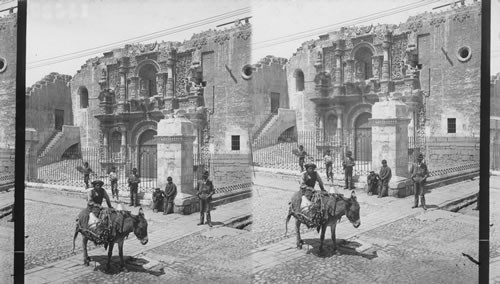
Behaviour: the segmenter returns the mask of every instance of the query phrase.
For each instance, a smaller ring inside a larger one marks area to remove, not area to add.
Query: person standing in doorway
[[[351,151],[347,151],[346,156],[343,162],[343,166],[345,179],[345,188],[343,189],[351,189],[352,187],[352,182],[353,168],[355,165],[354,159],[352,157],[352,153]]]
[[[327,150],[325,155],[324,158],[325,167],[326,171],[327,181],[330,181],[330,179],[333,183],[333,179],[332,166],[333,162],[330,150]]]
[[[165,196],[164,203],[165,201],[164,208],[164,215],[168,214],[173,213],[174,205],[174,201],[177,194],[177,190],[176,186],[173,182],[172,177],[168,176],[170,177],[167,177],[167,184],[165,188]]]
[[[206,212],[207,218],[207,224],[212,227],[210,211],[211,200],[214,193],[214,187],[212,181],[208,180],[209,175],[209,171],[205,171],[202,177],[202,180],[198,181],[197,191],[197,195],[200,201],[200,221],[198,225],[204,225],[204,216]]]
[[[392,173],[391,168],[387,166],[387,162],[384,158],[384,160],[382,160],[382,166],[379,173],[380,181],[380,186],[378,198],[383,198],[381,197],[387,196],[388,191],[389,183],[392,177]]]
[[[140,183],[140,179],[136,168],[133,168],[132,172],[128,179],[128,182],[130,190],[130,202],[129,206],[135,206],[135,207],[139,206],[138,196],[138,184]]]
[[[118,184],[117,186],[118,178],[116,171],[116,167],[112,167],[111,172],[110,170],[109,177],[111,186],[112,196],[114,198],[116,197],[117,200],[119,200],[118,189]]]
[[[421,152],[417,158],[417,162],[413,164],[410,172],[411,174],[411,178],[414,184],[414,189],[415,193],[414,200],[414,206],[411,208],[418,208],[419,195],[420,196],[422,207],[425,211],[427,209],[425,201],[425,182],[429,175],[427,165],[423,161],[423,155]]]
[[[86,187],[84,188],[88,189],[89,187],[90,173],[94,172],[91,169],[88,162],[84,162],[84,166],[82,170],[82,172],[84,175],[84,182]]]

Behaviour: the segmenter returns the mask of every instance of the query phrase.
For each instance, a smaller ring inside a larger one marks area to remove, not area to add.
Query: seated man
[[[89,191],[88,196],[88,201],[86,211],[87,217],[93,222],[89,222],[89,227],[91,227],[97,223],[98,221],[99,214],[102,208],[102,202],[105,198],[108,208],[113,208],[110,201],[109,197],[106,191],[101,186],[105,183],[100,180],[96,180],[91,183],[94,188]]]
[[[306,194],[306,190],[308,189],[314,192],[314,188],[317,181],[322,192],[327,192],[324,188],[324,186],[319,174],[318,173],[315,169],[316,169],[316,165],[311,162],[305,165],[306,171],[302,175],[301,191],[303,196]]]
[[[370,172],[367,178],[368,191],[368,195],[377,194],[379,193],[375,191],[377,191],[380,177],[373,171],[370,171]]]
[[[162,205],[164,200],[164,197],[165,193],[159,188],[155,188],[155,192],[153,192],[152,201],[153,199],[152,208],[155,213],[161,210]]]

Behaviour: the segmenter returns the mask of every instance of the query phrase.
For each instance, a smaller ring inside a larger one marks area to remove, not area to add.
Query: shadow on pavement
[[[362,247],[362,244],[354,241],[347,241],[343,239],[337,239],[337,249],[335,252],[333,249],[333,243],[331,239],[327,240],[325,239],[322,252],[319,251],[320,241],[319,239],[304,239],[305,249],[308,249],[307,254],[311,254],[318,257],[325,258],[329,258],[335,255],[345,255],[360,256],[370,260],[378,257],[377,253],[378,252],[374,251],[370,254],[356,251],[356,248]]]
[[[149,262],[147,260],[140,258],[128,257],[124,257],[124,263],[126,271],[120,268],[120,260],[119,256],[112,256],[109,270],[106,269],[106,266],[108,259],[107,255],[98,255],[96,256],[92,256],[91,259],[92,260],[90,265],[95,264],[94,270],[102,272],[106,274],[111,275],[119,274],[122,272],[138,272],[147,273],[158,277],[159,276],[165,274],[164,269],[156,270],[149,270],[142,267]]]

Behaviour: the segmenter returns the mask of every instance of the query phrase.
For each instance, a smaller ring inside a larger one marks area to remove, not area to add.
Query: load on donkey
[[[104,245],[105,250],[109,248],[106,269],[109,270],[111,262],[111,258],[114,244],[117,243],[119,248],[120,266],[124,270],[123,251],[123,244],[128,235],[133,232],[139,241],[144,245],[148,243],[147,224],[142,208],[139,209],[138,215],[134,215],[129,211],[124,211],[120,204],[116,210],[111,205],[109,197],[102,187],[103,181],[97,180],[91,183],[95,187],[88,193],[88,203],[86,208],[81,211],[76,221],[76,226],[73,241],[73,249],[74,251],[76,238],[80,232],[82,236],[83,257],[85,266],[89,266],[90,261],[87,250],[87,243],[90,239],[96,245]],[[108,208],[104,208],[100,205],[105,198]]]
[[[315,171],[316,165],[310,162],[306,166],[307,171],[303,173],[302,182],[300,190],[292,196],[288,214],[286,220],[286,234],[289,220],[293,216],[296,220],[297,248],[301,249],[304,242],[300,236],[300,225],[304,224],[309,228],[317,228],[318,233],[321,229],[319,250],[322,251],[326,228],[330,225],[334,251],[337,250],[335,233],[336,225],[344,214],[356,229],[360,226],[360,214],[359,216],[360,207],[354,191],[351,192],[351,197],[347,198],[340,194],[329,194],[324,188],[319,174]],[[314,187],[317,180],[322,191],[315,191]]]

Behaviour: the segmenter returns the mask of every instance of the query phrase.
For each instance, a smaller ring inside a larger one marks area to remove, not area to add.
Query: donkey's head
[[[351,191],[351,197],[347,199],[345,199],[345,203],[346,215],[349,221],[352,223],[355,228],[357,228],[361,225],[360,218],[360,206],[357,200],[355,193],[355,191]]]
[[[140,240],[141,244],[146,245],[148,242],[148,226],[147,221],[144,215],[142,208],[140,208],[137,216],[135,216],[134,221],[134,230],[133,230],[136,237]]]

